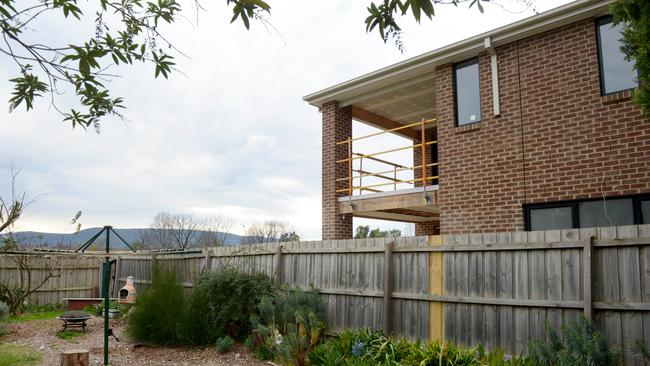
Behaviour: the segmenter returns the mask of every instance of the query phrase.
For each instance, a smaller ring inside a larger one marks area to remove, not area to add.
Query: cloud
[[[115,119],[105,121],[100,135],[69,127],[61,122],[61,117],[42,100],[32,112],[1,110],[0,193],[7,190],[9,163],[23,168],[19,183],[31,194],[48,193],[31,208],[19,227],[25,229],[62,231],[77,210],[83,210],[82,222],[86,227],[110,224],[120,227],[146,227],[155,213],[161,211],[231,215],[241,226],[266,219],[280,218],[292,222],[304,239],[320,238],[321,140],[320,113],[300,99],[303,95],[446,44],[513,21],[532,13],[508,14],[495,7],[486,7],[486,15],[480,15],[478,11],[438,6],[434,21],[418,25],[405,19],[406,54],[402,55],[391,44],[385,45],[376,34],[366,34],[364,29],[365,3],[339,0],[300,2],[272,1],[273,13],[269,19],[277,31],[257,23],[247,32],[241,24],[229,24],[229,11],[221,1],[205,2],[208,12],[200,14],[198,30],[183,21],[166,30],[171,40],[191,58],[178,57],[178,66],[185,75],[173,74],[169,80],[153,79],[153,67],[144,65],[115,69],[124,75],[109,82],[114,94],[125,96],[127,121]],[[39,24],[44,27],[30,36],[41,41],[67,45],[69,37],[82,40],[95,32],[91,22],[62,24],[60,18],[52,17]],[[0,79],[5,80],[15,76],[17,69],[9,58],[0,55]],[[12,86],[4,81],[0,86],[0,95],[7,100]],[[543,6],[550,7],[567,1],[550,1]],[[73,96],[67,95],[65,101],[74,102]],[[390,224],[372,222],[383,227]]]

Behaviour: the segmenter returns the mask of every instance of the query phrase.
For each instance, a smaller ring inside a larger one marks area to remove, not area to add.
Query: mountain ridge
[[[13,232],[13,236],[20,242],[39,247],[53,248],[54,247],[62,247],[74,249],[80,246],[90,239],[102,229],[101,227],[93,227],[81,230],[77,233],[56,233],[32,231]],[[130,244],[135,243],[140,236],[154,229],[148,228],[114,228],[115,231]],[[241,243],[242,237],[236,234],[228,233],[222,233],[225,237],[225,245],[235,246]],[[115,235],[111,235],[111,247],[117,249],[127,248]],[[103,234],[95,240],[94,244],[98,246],[103,244],[106,236]],[[0,239],[6,237],[6,234],[0,234]],[[197,229],[198,234],[205,232]]]

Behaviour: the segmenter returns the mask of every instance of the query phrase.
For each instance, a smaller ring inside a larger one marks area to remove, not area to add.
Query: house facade
[[[308,95],[304,99],[321,110],[323,135],[322,184],[322,235],[324,240],[352,238],[352,217],[374,218],[415,223],[417,235],[560,229],[650,223],[650,119],[644,117],[632,98],[637,81],[633,63],[625,60],[619,48],[620,31],[610,20],[607,1],[579,0],[555,9],[422,55]],[[353,119],[408,139],[404,147],[383,149],[371,144],[375,151],[357,151],[357,145],[378,136],[352,136]],[[396,164],[385,157],[402,149],[413,155],[413,164]]]

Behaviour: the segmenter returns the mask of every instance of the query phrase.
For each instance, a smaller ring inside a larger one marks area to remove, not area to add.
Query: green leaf
[[[84,58],[80,58],[79,61],[79,69],[80,73],[84,76],[89,76],[90,74],[90,67],[86,59]]]

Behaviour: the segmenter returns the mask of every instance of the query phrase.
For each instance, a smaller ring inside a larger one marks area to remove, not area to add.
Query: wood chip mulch
[[[143,365],[214,366],[226,365],[230,366],[257,365],[269,365],[270,363],[258,360],[244,347],[240,345],[235,346],[229,353],[219,354],[215,347],[201,348],[187,348],[144,346],[137,346],[129,340],[125,333],[125,321],[111,319],[111,325],[120,342],[112,338],[109,342],[109,361],[112,366],[133,365]],[[60,364],[60,353],[72,349],[85,349],[90,351],[90,365],[103,365],[103,318],[94,317],[88,321],[85,334],[68,340],[58,339],[56,333],[62,330],[62,321],[56,319],[40,320],[18,323],[5,324],[6,332],[0,339],[4,343],[26,344],[43,354],[43,365],[51,366]]]

